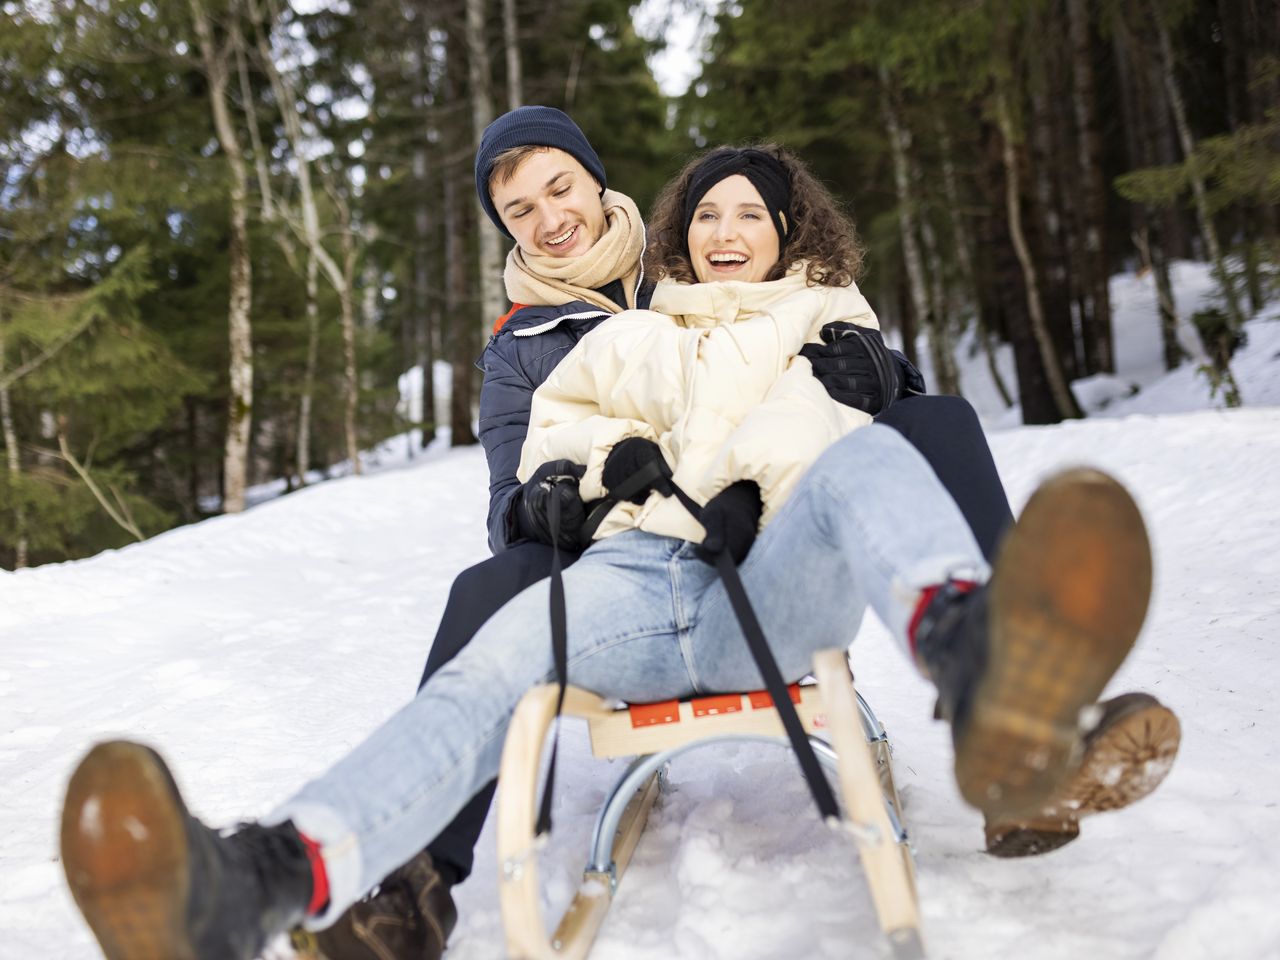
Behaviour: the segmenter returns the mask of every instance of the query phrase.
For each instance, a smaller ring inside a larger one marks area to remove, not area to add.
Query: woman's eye
[[[709,221],[713,219],[715,215],[708,211],[702,211],[698,216],[698,220],[703,221]]]

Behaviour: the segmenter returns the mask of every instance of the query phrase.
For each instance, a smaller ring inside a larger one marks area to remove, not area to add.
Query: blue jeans
[[[756,542],[740,571],[784,678],[794,681],[807,673],[817,649],[847,647],[869,605],[905,647],[908,622],[923,588],[955,576],[985,581],[989,570],[964,518],[922,456],[894,429],[872,424],[835,443],[815,462]],[[433,675],[417,696],[344,759],[276,810],[267,822],[288,820],[321,846],[331,888],[331,906],[314,924],[324,927],[394,868],[421,850],[496,773],[510,716],[526,690],[552,679],[547,580],[526,589],[491,618],[459,655]],[[633,531],[594,544],[565,574],[570,682],[610,698],[638,702],[758,688],[763,685],[714,569],[697,559],[689,542]]]

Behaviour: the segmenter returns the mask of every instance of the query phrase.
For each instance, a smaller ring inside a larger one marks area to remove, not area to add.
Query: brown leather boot
[[[986,851],[993,856],[1011,858],[1043,854],[1067,844],[1079,836],[1079,819],[1095,813],[1121,809],[1147,796],[1164,780],[1172,766],[1180,744],[1180,725],[1175,713],[1147,693],[1128,693],[1099,704],[1101,714],[1096,725],[1086,736],[1082,766],[1044,809],[1033,816],[1002,820],[986,820]]]
[[[115,741],[97,744],[76,768],[69,783],[61,821],[61,856],[71,893],[108,960],[246,960],[258,956],[266,942],[302,920],[312,897],[314,873],[306,842],[290,823],[267,827],[246,823],[230,834],[210,829],[190,814],[167,766],[155,751],[138,743]]]
[[[332,926],[314,933],[295,930],[291,940],[300,960],[441,960],[448,937],[456,925],[457,911],[448,884],[443,879],[430,854],[424,850],[413,859],[389,875],[374,892],[348,909]]]

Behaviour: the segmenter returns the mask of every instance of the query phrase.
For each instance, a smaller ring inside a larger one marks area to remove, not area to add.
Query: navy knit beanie
[[[607,186],[603,164],[582,131],[568,115],[557,109],[544,106],[521,106],[497,118],[483,131],[475,160],[476,189],[481,204],[492,223],[506,236],[512,237],[501,220],[490,196],[489,181],[494,162],[502,152],[520,146],[544,146],[560,149],[574,157],[599,182],[602,192]]]

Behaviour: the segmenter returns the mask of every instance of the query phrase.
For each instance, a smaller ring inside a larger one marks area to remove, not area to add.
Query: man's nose
[[[542,202],[537,205],[536,209],[539,227],[544,233],[552,231],[559,227],[564,222],[562,212],[553,204]]]

